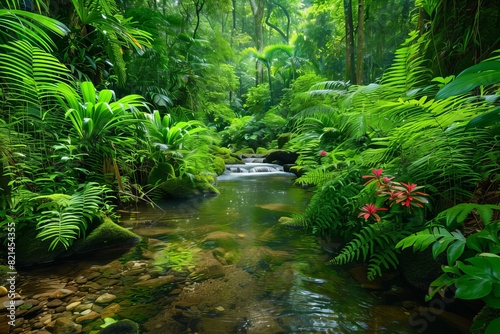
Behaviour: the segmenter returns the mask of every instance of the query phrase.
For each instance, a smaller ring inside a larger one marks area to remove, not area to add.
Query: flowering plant
[[[372,169],[372,174],[362,176],[363,179],[368,179],[365,186],[374,182],[377,189],[376,196],[387,197],[387,202],[391,208],[394,204],[400,204],[411,211],[414,208],[423,208],[428,202],[427,198],[428,194],[418,191],[424,187],[413,183],[408,183],[393,181],[394,177],[383,176],[383,169]],[[382,219],[378,216],[377,211],[384,211],[389,209],[384,207],[378,208],[373,204],[367,204],[362,207],[358,217],[362,217],[366,220],[372,217],[378,222]]]

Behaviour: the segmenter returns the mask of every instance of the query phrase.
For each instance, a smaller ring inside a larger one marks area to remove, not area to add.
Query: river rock
[[[63,303],[63,301],[59,299],[54,299],[50,301],[45,305],[50,308],[55,308],[62,305]]]
[[[7,287],[6,289],[4,286],[0,286],[0,297],[6,296],[8,293]]]
[[[52,293],[49,297],[49,299],[63,299],[69,296],[71,296],[75,294],[75,291],[71,290],[72,289],[60,288],[62,289],[58,289]]]
[[[66,306],[66,310],[68,311],[72,311],[78,306],[81,304],[81,301],[76,301],[74,302],[73,302]]]
[[[75,279],[75,283],[79,284],[83,284],[87,282],[88,280],[87,278],[83,276],[80,276]]]
[[[75,321],[78,323],[81,323],[87,321],[93,320],[99,318],[100,318],[100,314],[94,311],[91,311],[91,312],[85,315],[84,315],[77,317]]]
[[[296,161],[299,155],[297,153],[285,150],[274,150],[276,151],[269,152],[266,157],[265,156],[264,162],[269,163],[276,163],[281,165],[288,164],[295,164]]]
[[[204,247],[212,249],[217,247],[228,248],[235,248],[238,244],[236,240],[236,236],[230,233],[222,231],[216,231],[208,234],[205,237],[201,242]]]
[[[109,318],[114,318],[117,312],[118,312],[121,310],[121,306],[119,304],[113,303],[115,304],[112,304],[103,309],[100,313],[102,319]]]
[[[95,303],[100,304],[106,304],[116,299],[116,296],[112,294],[108,293],[106,293],[98,297],[95,301]]]
[[[109,325],[99,332],[99,334],[138,334],[139,332],[139,325],[131,320],[125,319],[121,320]]]
[[[200,252],[196,255],[200,258],[198,266],[195,271],[190,274],[190,276],[193,280],[198,281],[223,277],[225,276],[224,266],[215,258],[211,252]]]
[[[88,309],[91,309],[93,307],[93,303],[86,303],[88,304],[83,304],[79,305],[75,308],[75,312],[80,312],[80,313]]]
[[[162,276],[152,279],[144,281],[141,281],[134,283],[134,286],[145,286],[150,288],[151,289],[155,289],[164,285],[172,283],[175,281],[175,277],[172,275],[168,275],[166,276]]]
[[[66,317],[60,317],[55,320],[54,325],[52,332],[52,334],[66,334],[81,333],[82,329],[82,326],[78,324],[75,324],[70,318]]]

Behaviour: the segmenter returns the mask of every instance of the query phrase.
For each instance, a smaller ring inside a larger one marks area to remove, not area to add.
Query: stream
[[[18,315],[26,319],[17,326],[27,333],[54,333],[64,318],[69,329],[57,333],[98,333],[108,323],[127,318],[139,324],[141,333],[204,333],[208,334],[253,333],[263,334],[286,333],[431,333],[442,331],[451,334],[449,324],[440,318],[417,323],[411,308],[418,309],[420,301],[411,300],[407,293],[395,292],[409,288],[391,284],[383,289],[365,289],[353,277],[351,269],[329,265],[327,261],[332,256],[325,252],[316,238],[305,234],[300,229],[278,226],[279,219],[304,210],[313,193],[295,185],[293,175],[265,166],[252,172],[230,169],[216,181],[221,195],[158,203],[161,209],[143,208],[139,212],[123,213],[119,223],[142,237],[144,241],[130,249],[105,252],[20,273],[20,291],[27,303],[46,302],[35,316]]]

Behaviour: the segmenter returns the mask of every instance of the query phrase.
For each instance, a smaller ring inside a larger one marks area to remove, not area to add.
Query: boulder
[[[115,322],[109,325],[99,332],[99,334],[138,334],[139,332],[139,325],[136,323],[130,320],[126,319]]]
[[[70,318],[66,317],[61,317],[56,319],[54,325],[52,333],[55,334],[64,334],[81,333],[82,329],[82,325],[77,324],[73,322]]]
[[[126,229],[118,225],[108,218],[105,218],[103,223],[101,224],[88,235],[85,239],[81,239],[76,242],[73,248],[74,253],[85,253],[91,251],[119,246],[136,244],[141,241],[141,237]]]
[[[103,222],[98,226],[84,239],[79,239],[67,250],[59,243],[54,250],[48,251],[51,240],[43,240],[36,238],[38,231],[34,229],[23,230],[18,236],[16,243],[16,266],[20,268],[49,263],[54,261],[89,252],[114,247],[118,248],[127,245],[137,244],[142,239],[138,235],[118,225],[108,218],[105,218]]]
[[[295,164],[296,161],[299,155],[297,153],[285,150],[276,150],[268,153],[264,161],[264,162],[269,163],[274,163],[282,165],[288,164]]]

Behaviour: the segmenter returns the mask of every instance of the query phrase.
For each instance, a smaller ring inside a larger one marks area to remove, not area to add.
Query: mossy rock
[[[122,227],[113,222],[110,218],[105,218],[103,222],[96,228],[84,239],[77,240],[72,248],[72,252],[77,253],[83,253],[96,250],[101,249],[130,244],[135,244],[141,241],[141,237],[135,234],[129,230]]]
[[[109,325],[99,332],[99,334],[136,334],[140,333],[139,329],[139,325],[136,322],[126,319],[115,322]]]
[[[244,164],[243,160],[242,160],[238,154],[232,152],[229,148],[221,147],[214,147],[212,152],[214,156],[223,159],[223,160],[225,164]]]
[[[262,147],[258,147],[256,150],[256,154],[266,154],[270,151],[266,148]]]
[[[224,173],[226,166],[224,159],[218,156],[215,156],[214,159],[214,169],[217,175],[221,175]]]
[[[16,267],[22,268],[23,267],[28,267],[41,264],[53,262],[54,261],[63,255],[68,253],[69,251],[60,244],[53,250],[49,252],[49,247],[52,241],[48,240],[44,241],[35,237],[40,232],[33,228],[29,229],[26,228],[19,232],[16,241]]]
[[[296,161],[299,155],[297,153],[285,150],[275,150],[268,153],[265,159],[266,164],[267,163],[274,163],[282,165],[287,164],[295,164]]]
[[[186,178],[176,178],[170,179],[163,183],[160,187],[161,191],[168,197],[173,198],[190,198],[202,195],[216,195],[220,193],[209,180],[205,178],[201,177],[196,177],[194,183],[190,179]]]
[[[235,152],[235,154],[240,155],[247,155],[251,154],[249,155],[255,154],[255,152],[253,148],[248,147],[246,148],[240,149],[239,151]]]
[[[231,155],[232,153],[232,152],[229,148],[223,147],[219,147],[215,146],[211,149],[213,149],[213,154],[216,155]]]

